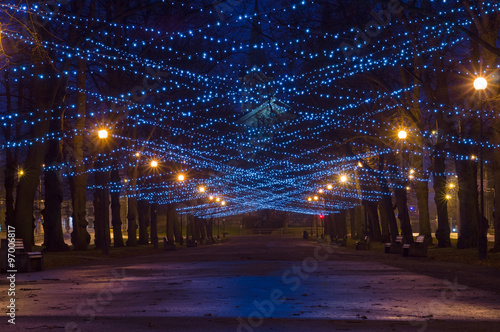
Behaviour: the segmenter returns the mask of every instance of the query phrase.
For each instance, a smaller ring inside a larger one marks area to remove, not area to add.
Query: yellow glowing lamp
[[[343,183],[347,182],[347,176],[346,175],[342,175],[340,179],[341,182]]]
[[[482,77],[479,77],[475,79],[474,84],[474,88],[477,90],[485,90],[487,87],[487,83],[486,79]]]
[[[102,129],[98,131],[98,137],[101,139],[106,139],[108,136],[108,131],[104,129]]]
[[[204,193],[205,191],[205,187],[201,186],[200,186],[198,190],[199,190],[200,193]]]
[[[151,167],[154,167],[152,168],[158,167],[158,162],[156,160],[152,160],[151,163]]]
[[[400,130],[398,133],[398,138],[401,139],[406,139],[407,137],[407,132],[404,130]]]
[[[334,187],[330,184],[328,184],[327,187],[328,190],[332,190],[333,188]]]
[[[183,174],[179,174],[177,178],[179,182],[180,181],[184,181],[185,180],[185,176]]]

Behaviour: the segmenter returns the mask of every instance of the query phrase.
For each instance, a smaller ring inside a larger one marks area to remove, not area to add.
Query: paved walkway
[[[16,274],[16,325],[8,324],[6,315],[0,319],[0,330],[5,331],[180,331],[334,331],[497,331],[500,324],[500,288],[499,271],[474,268],[469,271],[465,267],[397,256],[327,247],[315,243],[287,237],[255,236],[232,238],[230,242],[220,245],[185,248],[172,252],[163,252],[158,255],[117,261],[107,264],[90,265],[52,270],[29,274]],[[5,311],[8,300],[6,280],[3,274],[0,284],[1,289],[0,300]]]

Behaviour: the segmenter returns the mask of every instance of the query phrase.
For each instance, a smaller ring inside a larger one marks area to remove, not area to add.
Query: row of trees
[[[491,75],[500,53],[495,43],[500,27],[497,1],[485,2],[461,1],[443,4],[433,1],[342,1],[332,0],[306,5],[260,1],[193,1],[189,5],[151,1],[114,0],[103,3],[93,0],[78,0],[37,7],[19,4],[2,7],[3,116],[6,218],[29,248],[33,241],[33,204],[42,172],[44,181],[46,245],[48,250],[65,250],[61,226],[61,202],[65,196],[72,199],[73,223],[72,243],[75,250],[87,250],[89,243],[86,216],[86,202],[94,200],[96,221],[105,243],[110,204],[113,229],[119,231],[119,196],[128,194],[128,245],[135,245],[138,227],[140,244],[147,238],[148,204],[164,205],[182,201],[196,202],[196,187],[202,183],[231,198],[228,214],[269,208],[297,212],[312,212],[304,198],[307,190],[334,181],[339,174],[350,173],[349,185],[338,184],[327,198],[329,210],[343,213],[362,202],[375,239],[394,239],[401,232],[409,243],[413,240],[407,204],[408,175],[412,172],[418,204],[420,232],[430,236],[429,203],[429,182],[432,178],[438,215],[437,245],[450,246],[446,196],[448,178],[457,174],[460,205],[460,248],[475,247],[482,229],[477,186],[477,162],[468,157],[478,155],[481,145],[491,175],[498,169],[498,118],[495,113],[497,86],[491,79],[486,95],[479,96],[471,87],[475,74]],[[241,124],[242,104],[266,104],[272,111],[253,128]],[[185,169],[196,169],[189,183],[175,191],[174,174]],[[95,133],[106,126],[111,137],[102,142]],[[213,208],[199,204],[198,215],[212,215]],[[408,137],[404,142],[396,138],[398,129],[407,129]],[[152,169],[146,166],[155,158],[161,159],[160,168]],[[496,234],[494,251],[500,249],[500,236]],[[16,177],[20,164],[26,176]],[[495,228],[500,227],[500,216],[495,216]],[[238,79],[253,76],[242,85]]]

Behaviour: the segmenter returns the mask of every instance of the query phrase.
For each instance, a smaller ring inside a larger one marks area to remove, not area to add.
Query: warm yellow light
[[[199,190],[200,193],[204,193],[205,191],[205,187],[201,186],[200,186],[198,190]]]
[[[307,201],[308,199],[308,201],[312,201],[312,197],[308,197]]]
[[[410,169],[410,174],[414,174],[415,172],[415,170],[414,169]]]
[[[342,175],[340,178],[340,181],[343,183],[347,182],[347,176],[346,175]]]
[[[471,155],[471,160],[475,160],[476,158],[476,156],[475,155]]]
[[[323,192],[324,194],[324,191],[321,187],[318,191],[318,193],[322,194]]]
[[[320,198],[318,196],[314,196],[314,200],[316,201]]]
[[[332,190],[333,188],[334,187],[330,184],[328,184],[327,187],[328,190]]]
[[[108,136],[108,131],[104,129],[100,130],[98,132],[98,137],[101,139],[106,139]]]
[[[177,178],[179,182],[180,181],[184,181],[185,180],[185,176],[183,174],[179,174]]]
[[[486,79],[482,77],[479,77],[475,79],[474,84],[474,88],[477,90],[485,90],[487,87],[487,83]]]
[[[455,186],[455,184],[451,183],[447,186],[451,189],[453,189]]]
[[[409,175],[409,179],[411,180],[414,179],[414,175]]]
[[[151,167],[155,168],[156,167],[158,166],[158,162],[156,160],[152,160],[151,163]]]
[[[128,179],[124,179],[124,182],[127,183],[128,181]]]
[[[18,176],[20,176],[20,177],[24,175],[24,171],[21,169],[19,169],[18,172]]]
[[[400,130],[398,133],[398,138],[401,139],[406,139],[407,137],[407,132],[404,130]]]
[[[221,203],[222,206],[225,206],[226,204],[225,200],[224,202],[223,200]]]
[[[364,165],[360,162],[358,162],[358,167],[362,168],[363,166]]]
[[[448,200],[452,198],[451,195],[446,195],[446,199],[448,199]]]
[[[140,152],[136,152],[135,155],[136,157],[140,157],[141,153],[140,155]]]
[[[216,199],[216,202],[220,202],[220,198],[218,196]]]
[[[210,195],[209,198],[209,200],[214,200],[214,196]]]
[[[407,188],[406,186],[406,190],[408,190],[408,191],[412,189],[408,186]]]

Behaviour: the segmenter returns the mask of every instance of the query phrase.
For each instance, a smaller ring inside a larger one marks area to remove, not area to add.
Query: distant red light
[[[323,213],[322,215],[321,213],[319,216],[320,219],[323,219],[324,217]]]

